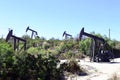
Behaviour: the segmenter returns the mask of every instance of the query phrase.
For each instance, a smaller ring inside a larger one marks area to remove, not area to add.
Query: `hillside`
[[[0,77],[3,80],[8,80],[13,78],[15,80],[27,80],[25,79],[32,80],[63,80],[63,75],[65,76],[64,72],[71,72],[69,73],[80,75],[84,73],[84,68],[82,71],[81,66],[85,67],[84,64],[86,65],[86,62],[81,63],[81,60],[79,66],[75,59],[83,59],[87,57],[89,57],[89,51],[91,40],[90,38],[83,39],[82,41],[78,41],[77,39],[67,39],[61,40],[52,38],[48,40],[47,40],[43,37],[36,37],[35,39],[31,39],[28,35],[23,35],[21,38],[26,40],[26,50],[23,49],[24,43],[22,42],[16,43],[16,49],[14,49],[14,40],[12,37],[7,43],[2,37],[0,40],[0,62],[1,65],[0,72],[1,70]],[[120,46],[120,42],[115,40],[110,40],[106,37],[103,36],[103,37],[108,43],[110,48],[114,48],[116,52],[117,49],[117,51],[116,55],[120,54],[119,53]],[[89,66],[94,67],[94,65],[102,66],[106,65],[106,67],[108,67],[107,64],[94,63],[89,62],[88,65]],[[71,63],[66,63],[62,65],[58,68],[57,67],[60,62],[60,60],[73,60],[69,62]],[[114,64],[109,64],[112,67],[109,69],[111,69],[116,66],[112,66]],[[99,68],[101,67],[95,67],[100,69],[100,73],[102,70]],[[85,72],[85,74],[89,74],[87,73]],[[81,77],[82,79],[82,76],[78,76]],[[65,77],[64,78],[65,80]]]

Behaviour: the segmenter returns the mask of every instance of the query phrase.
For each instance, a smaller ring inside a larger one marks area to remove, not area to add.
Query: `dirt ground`
[[[115,75],[116,75],[120,76],[120,58],[115,59],[110,62],[104,62],[98,63],[94,62],[90,62],[88,58],[86,59],[82,60],[81,59],[79,63],[78,61],[78,63],[81,67],[87,71],[88,75],[79,76],[77,75],[71,75],[66,79],[69,80],[113,80],[109,78],[111,78]]]

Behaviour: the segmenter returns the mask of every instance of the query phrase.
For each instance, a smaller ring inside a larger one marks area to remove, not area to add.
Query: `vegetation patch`
[[[68,61],[62,64],[61,63],[60,70],[61,68],[63,72],[64,71],[66,73],[72,74],[76,74],[80,76],[81,75],[87,75],[87,73],[85,71],[78,63],[75,59],[72,59]]]

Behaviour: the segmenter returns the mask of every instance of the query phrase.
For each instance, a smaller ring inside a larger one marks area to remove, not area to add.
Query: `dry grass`
[[[117,75],[117,73],[115,73],[111,76],[113,77],[108,80],[120,80],[120,76]]]

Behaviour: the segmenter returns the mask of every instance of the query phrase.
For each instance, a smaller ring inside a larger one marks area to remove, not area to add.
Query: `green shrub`
[[[51,45],[47,42],[43,42],[43,46],[42,44],[43,49],[47,50],[50,46]]]
[[[38,54],[39,52],[37,47],[30,47],[27,51],[28,53],[33,54]]]
[[[8,77],[13,80],[38,80],[38,79],[41,80],[48,80],[46,79],[53,80],[60,80],[62,73],[60,70],[61,69],[57,69],[57,65],[59,61],[59,60],[54,57],[50,55],[45,57],[44,55],[44,57],[40,54],[29,54],[25,52],[24,52],[20,54],[15,54],[11,56],[5,56],[3,60],[4,62],[1,63],[2,65],[0,69],[0,76],[1,74],[0,78],[2,78],[2,80],[8,80]]]
[[[60,66],[63,71],[66,71],[71,73],[80,75],[84,73],[85,73],[77,62],[73,57],[71,60],[62,64],[60,65],[62,66]]]
[[[81,41],[80,42],[79,46],[80,44],[80,50],[83,54],[88,55],[89,51],[90,43],[91,43],[91,39],[89,38],[86,39]]]

